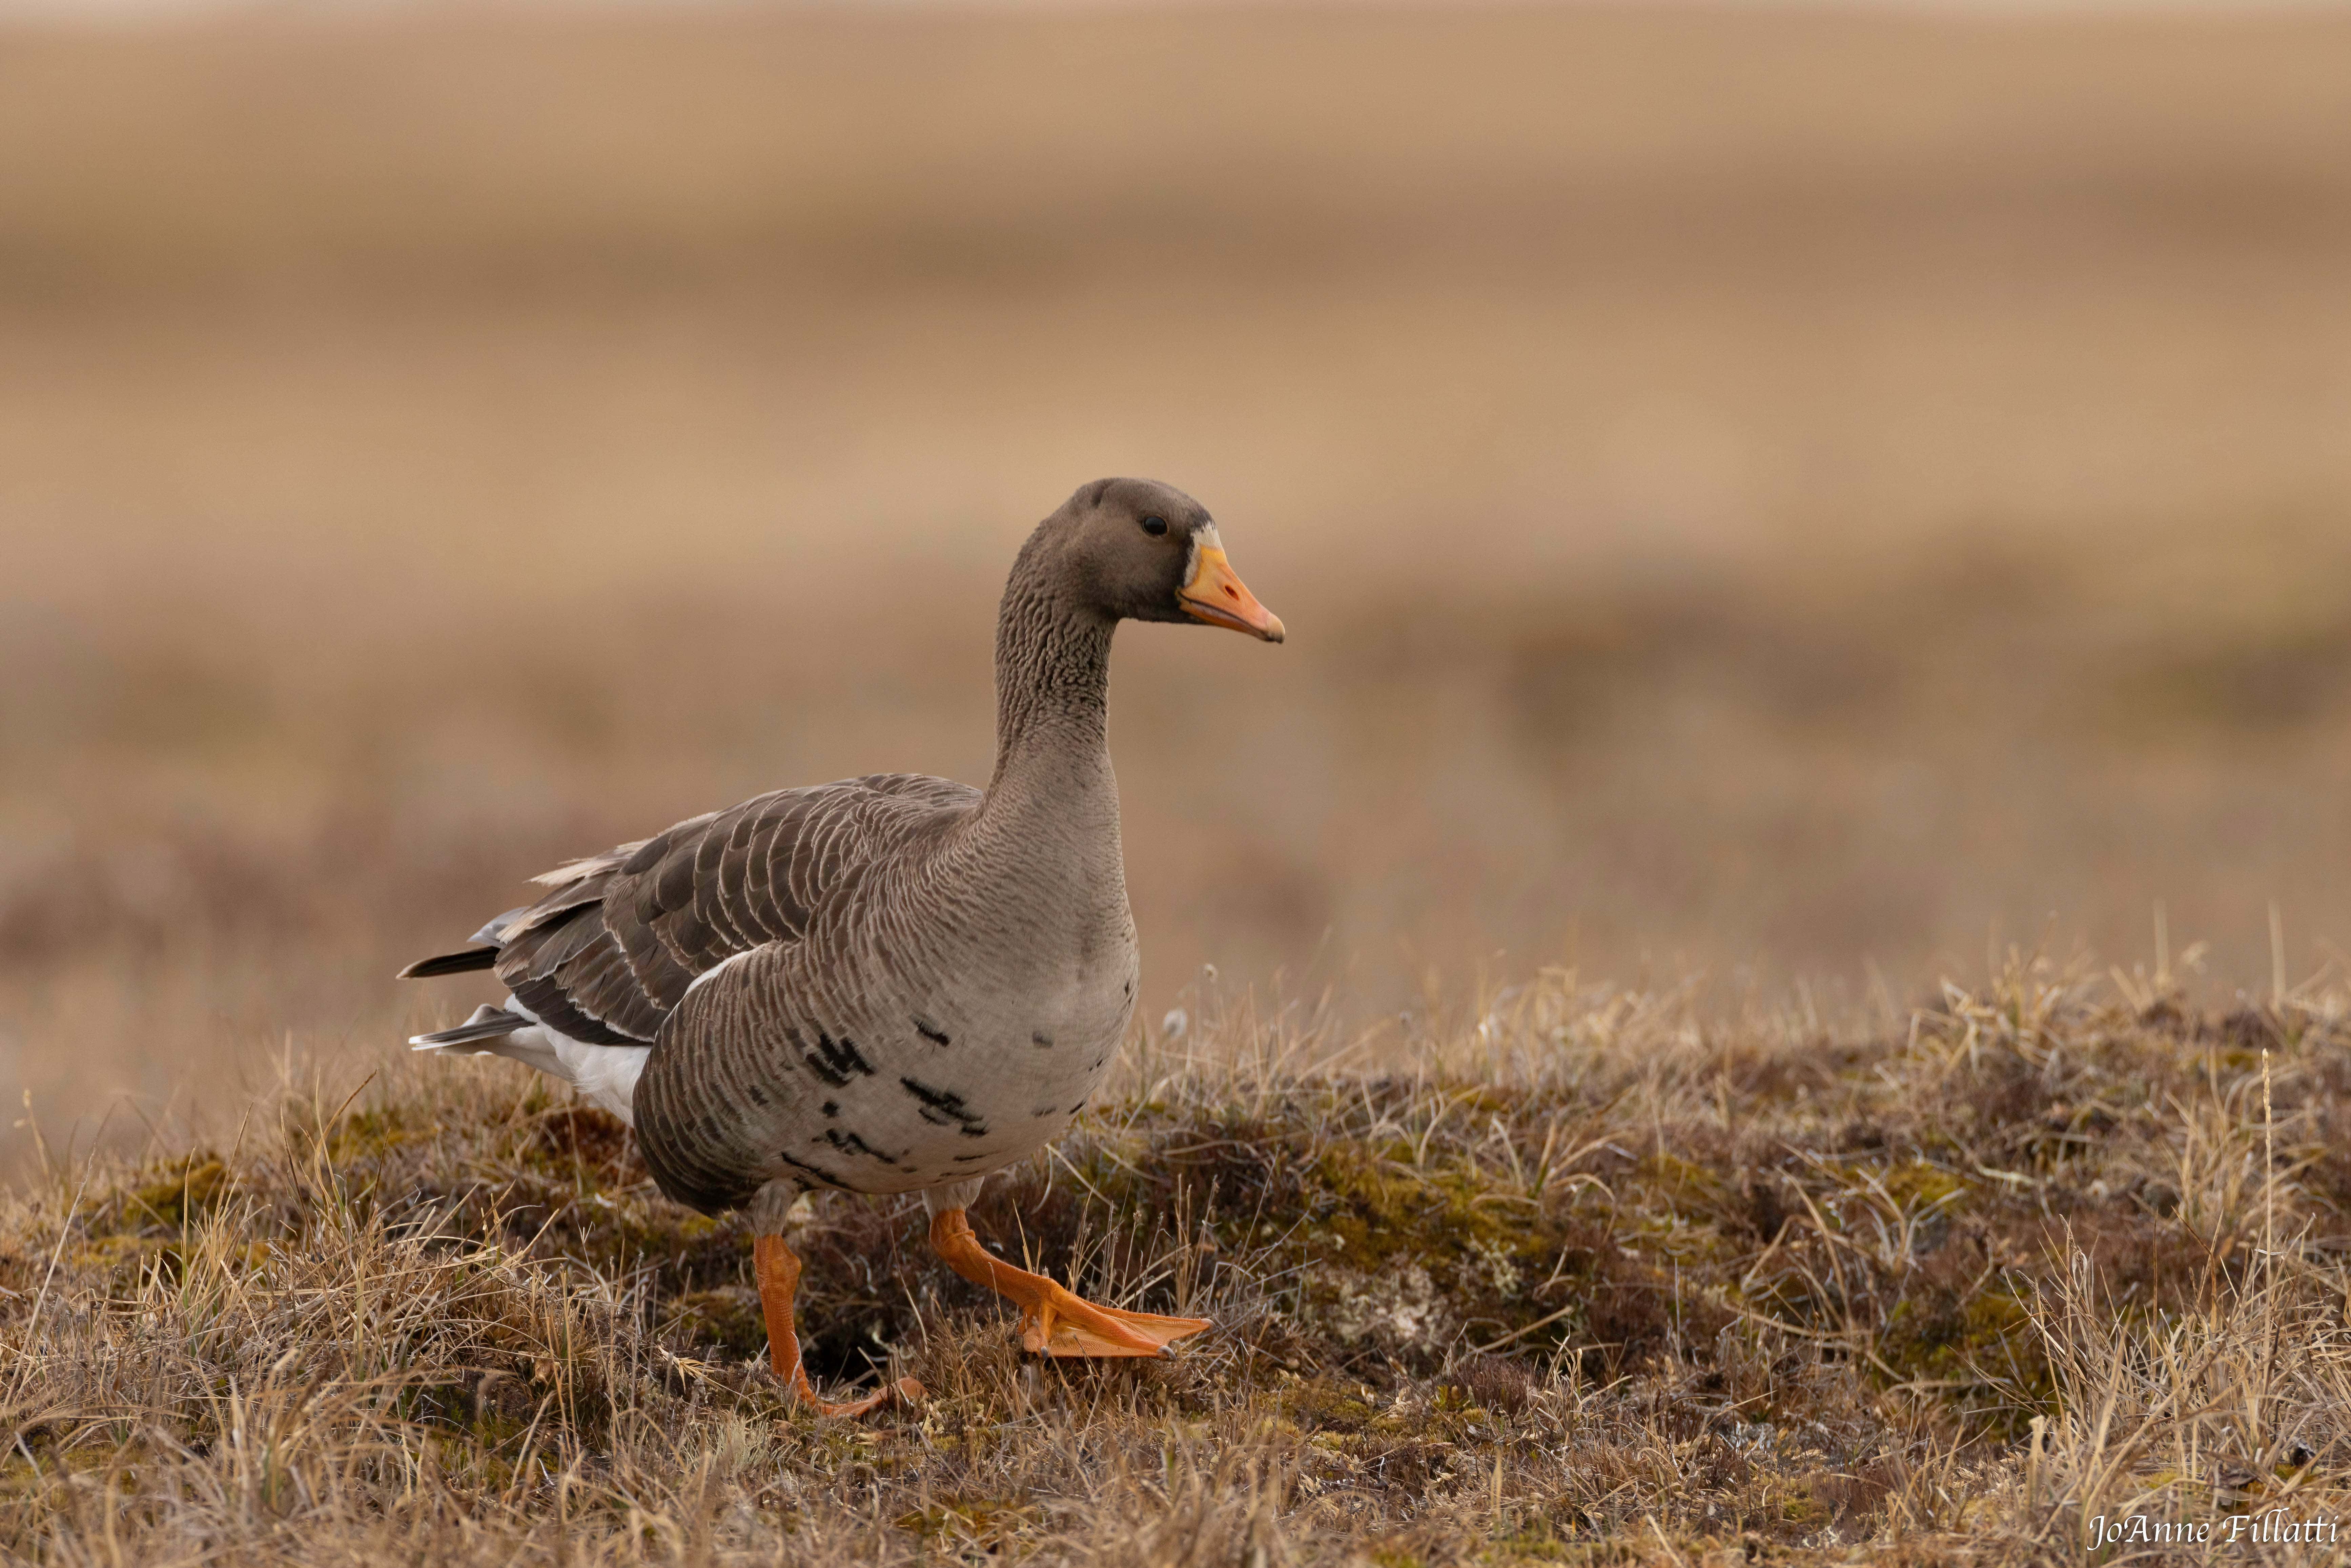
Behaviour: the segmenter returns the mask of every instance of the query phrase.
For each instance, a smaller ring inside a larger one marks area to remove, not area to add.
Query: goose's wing
[[[881,859],[904,852],[978,802],[980,792],[967,785],[916,775],[879,775],[772,793],[680,823],[652,838],[573,862],[535,879],[549,890],[538,902],[501,915],[475,936],[479,947],[413,964],[403,975],[419,976],[492,967],[520,1004],[549,1027],[578,1041],[603,1044],[648,1043],[697,977],[765,943],[799,940],[823,900],[849,876]]]

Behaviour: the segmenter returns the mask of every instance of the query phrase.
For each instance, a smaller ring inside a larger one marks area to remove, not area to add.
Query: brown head
[[[1091,612],[1111,621],[1196,622],[1239,631],[1270,642],[1284,641],[1283,622],[1258,601],[1229,566],[1210,514],[1195,500],[1169,486],[1143,479],[1113,478],[1085,485],[1037,529],[1022,550],[1015,578],[1028,574],[1054,582],[1071,608]]]

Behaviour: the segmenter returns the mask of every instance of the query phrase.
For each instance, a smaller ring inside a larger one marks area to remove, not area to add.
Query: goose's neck
[[[1073,608],[1041,585],[1016,580],[1008,590],[1000,614],[996,653],[998,713],[996,768],[988,792],[992,803],[1010,795],[1048,807],[1076,807],[1084,797],[1112,790],[1106,726],[1108,660],[1114,622],[1106,616]]]

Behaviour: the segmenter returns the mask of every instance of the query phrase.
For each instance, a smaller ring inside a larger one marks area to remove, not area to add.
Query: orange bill
[[[1273,643],[1284,642],[1285,632],[1281,620],[1265,608],[1234,572],[1212,529],[1203,529],[1194,541],[1195,557],[1190,573],[1179,595],[1185,612],[1204,622],[1242,632]]]

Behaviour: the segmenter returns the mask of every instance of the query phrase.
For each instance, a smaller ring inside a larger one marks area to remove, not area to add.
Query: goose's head
[[[1040,539],[1050,534],[1063,567],[1090,608],[1116,619],[1176,622],[1194,622],[1232,629],[1275,643],[1285,640],[1282,621],[1260,604],[1231,568],[1209,513],[1194,499],[1169,486],[1145,479],[1105,479],[1082,486],[1039,532]]]

